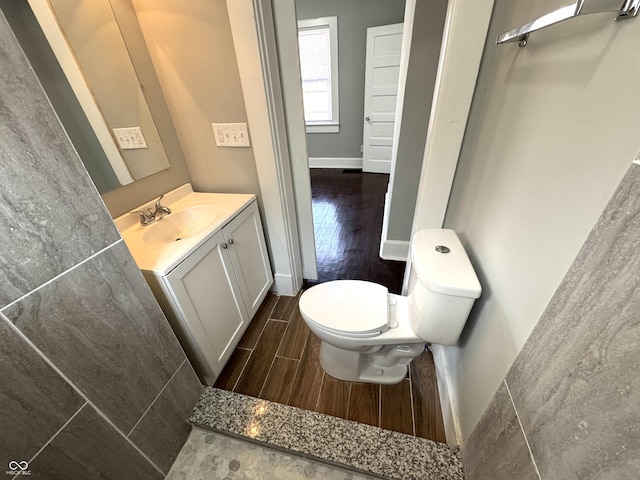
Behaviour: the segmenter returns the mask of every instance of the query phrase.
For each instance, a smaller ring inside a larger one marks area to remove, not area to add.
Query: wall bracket
[[[527,24],[498,36],[496,43],[498,44],[515,42],[522,47],[526,45],[530,33],[573,18],[582,15],[608,12],[613,11],[618,13],[615,20],[630,18],[637,16],[640,11],[640,0],[623,0],[622,6],[620,6],[621,0],[577,0],[575,3],[558,9],[543,16]]]

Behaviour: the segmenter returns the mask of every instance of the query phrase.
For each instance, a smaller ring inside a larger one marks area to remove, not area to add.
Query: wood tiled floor
[[[412,362],[408,378],[397,385],[386,386],[340,381],[325,374],[318,360],[320,341],[309,330],[303,320],[297,307],[298,297],[279,297],[269,294],[217,381],[216,387],[305,409],[319,412],[433,440],[444,442],[445,438],[432,356],[428,350]]]
[[[216,383],[216,387],[265,399],[443,442],[445,438],[432,355],[427,351],[412,362],[408,378],[398,385],[384,386],[339,381],[325,374],[318,362],[320,342],[308,329],[297,308],[297,298],[268,295]],[[385,195],[389,179],[388,175],[329,169],[311,169],[311,179],[318,268],[318,282],[340,279],[358,279],[372,281],[387,286],[392,293],[400,293],[405,266],[405,262],[387,261],[378,258]]]

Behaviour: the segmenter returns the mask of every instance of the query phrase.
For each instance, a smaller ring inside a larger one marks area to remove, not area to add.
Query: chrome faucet
[[[148,208],[145,212],[144,210],[129,212],[133,214],[138,214],[140,217],[140,225],[145,226],[149,225],[159,220],[165,216],[171,214],[171,208],[164,206],[162,206],[160,202],[164,195],[161,195],[155,203],[155,210]]]
[[[171,209],[169,208],[170,207],[162,206],[160,202],[163,197],[164,197],[164,194],[162,194],[155,203],[154,219],[159,220],[165,216],[171,214]]]

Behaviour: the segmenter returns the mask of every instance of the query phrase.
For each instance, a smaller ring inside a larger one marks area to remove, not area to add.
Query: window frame
[[[339,91],[338,58],[338,41],[337,20],[336,16],[314,18],[298,20],[298,31],[303,30],[311,30],[328,27],[329,31],[330,76],[331,100],[331,109],[332,117],[331,121],[309,121],[305,120],[306,133],[338,133],[340,124],[339,119]]]

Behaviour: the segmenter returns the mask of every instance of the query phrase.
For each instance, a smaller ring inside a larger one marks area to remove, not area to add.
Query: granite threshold
[[[445,444],[364,424],[219,389],[207,387],[188,419],[193,426],[223,433],[301,456],[352,470],[369,475],[389,479],[464,480],[460,449]]]

